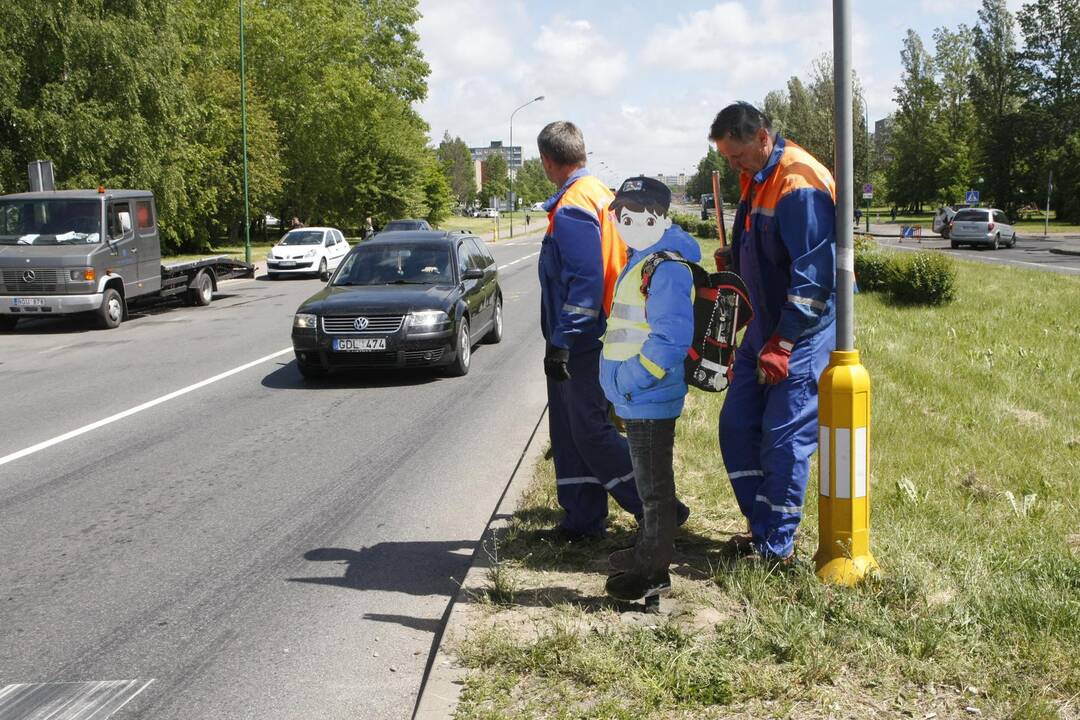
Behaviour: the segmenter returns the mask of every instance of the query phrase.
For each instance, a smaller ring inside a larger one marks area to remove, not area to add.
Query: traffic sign
[[[865,183],[863,186],[863,190],[862,199],[873,199],[873,185],[870,183]]]
[[[965,202],[968,204],[975,204],[979,203],[980,199],[980,191],[971,189],[967,191],[965,197]]]

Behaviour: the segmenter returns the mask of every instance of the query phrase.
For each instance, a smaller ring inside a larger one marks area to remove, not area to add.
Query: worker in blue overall
[[[804,149],[772,132],[769,117],[742,101],[724,108],[715,118],[708,137],[733,168],[741,172],[741,198],[735,217],[731,255],[717,257],[718,270],[727,264],[742,276],[749,290],[754,315],[736,355],[733,379],[718,421],[723,460],[740,509],[747,520],[749,533],[732,536],[730,549],[736,553],[787,563],[793,560],[795,534],[801,519],[810,458],[817,448],[818,401],[817,384],[835,346],[835,183],[829,171]]]

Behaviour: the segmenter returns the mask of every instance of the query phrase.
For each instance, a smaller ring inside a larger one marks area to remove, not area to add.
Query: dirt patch
[[[1045,427],[1048,423],[1046,417],[1040,412],[1014,407],[1007,407],[1006,411],[1016,419],[1021,424],[1029,427],[1038,428]]]

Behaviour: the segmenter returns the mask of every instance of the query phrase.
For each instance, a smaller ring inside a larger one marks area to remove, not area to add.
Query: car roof
[[[26,192],[0,196],[4,200],[29,200],[58,199],[95,200],[100,197],[98,190],[82,189],[75,190],[62,190],[31,192]],[[151,198],[153,193],[148,190],[118,190],[106,189],[105,194],[106,199]]]
[[[319,231],[336,230],[336,228],[332,228],[323,226],[311,226],[313,227],[303,226],[305,227],[292,228],[288,230],[287,234],[296,231]]]
[[[363,243],[364,246],[379,245],[392,245],[401,243],[416,244],[428,244],[434,246],[447,245],[457,239],[471,236],[461,231],[408,230],[386,233],[379,233]]]
[[[407,222],[414,223],[425,223],[428,221],[421,219],[403,218],[401,219],[395,219],[388,222],[389,223]]]

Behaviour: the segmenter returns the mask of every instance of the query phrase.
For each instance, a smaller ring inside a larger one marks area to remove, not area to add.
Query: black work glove
[[[562,382],[571,378],[568,368],[569,350],[557,347],[549,343],[546,348],[544,363],[544,372],[547,377],[557,382]]]

